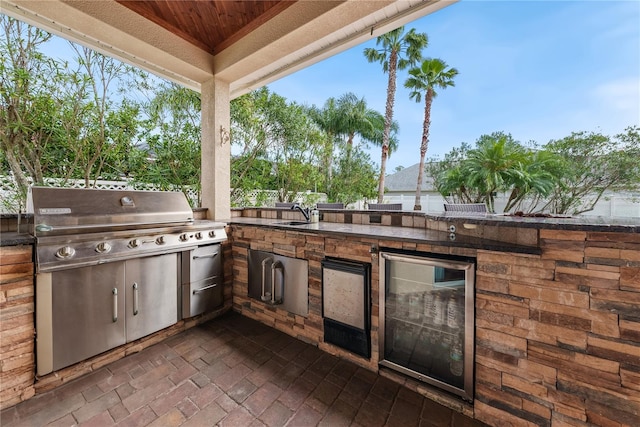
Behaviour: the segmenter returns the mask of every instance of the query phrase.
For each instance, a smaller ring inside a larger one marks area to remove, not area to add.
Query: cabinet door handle
[[[198,293],[203,292],[210,289],[217,287],[217,284],[213,284],[199,289],[193,290],[192,293],[194,295]]]
[[[194,255],[193,258],[194,260],[198,259],[207,258],[213,258],[217,256],[218,254],[218,252],[214,253],[205,255]]]
[[[279,304],[283,303],[285,282],[284,277],[284,264],[279,260],[272,263],[271,266],[271,304]],[[281,279],[279,292],[277,292],[276,285],[276,270],[281,270]],[[276,295],[280,296],[276,300]]]
[[[138,292],[139,294],[139,287],[138,285],[135,281],[132,286],[133,288],[133,315],[137,315],[139,311],[138,308],[138,301],[139,297]]]
[[[112,291],[113,298],[112,303],[113,312],[112,313],[112,320],[114,323],[117,322],[118,318],[118,308],[117,303],[118,305],[117,299],[118,293],[117,288],[113,288]]]
[[[266,267],[267,263],[271,262],[273,264],[274,260],[273,257],[268,257],[264,259],[263,259],[261,263],[262,270],[261,281],[261,300],[265,302],[272,300],[272,296],[270,292],[265,291],[266,271]]]

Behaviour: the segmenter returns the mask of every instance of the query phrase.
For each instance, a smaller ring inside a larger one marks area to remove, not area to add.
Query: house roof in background
[[[385,178],[385,187],[388,192],[407,192],[416,191],[417,180],[419,168],[419,164],[415,164],[405,168],[393,174],[387,175]],[[423,176],[422,191],[435,191],[433,187],[433,179],[425,173]]]

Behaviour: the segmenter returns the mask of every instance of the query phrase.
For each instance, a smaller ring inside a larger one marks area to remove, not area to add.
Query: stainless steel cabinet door
[[[178,264],[178,254],[175,253],[126,261],[125,288],[127,304],[126,315],[126,331],[127,341],[132,341],[172,325],[177,322]]]
[[[265,293],[275,289],[275,299],[280,301],[274,306],[286,311],[306,317],[308,316],[308,261],[255,250],[248,250],[248,296],[264,302],[270,304],[269,298],[266,298]],[[278,265],[278,270],[272,275],[272,269]],[[274,277],[277,283],[272,287]]]
[[[125,328],[124,309],[125,303],[124,286],[124,262],[112,263],[50,273],[52,334],[53,360],[52,369],[56,370],[78,362],[125,343]],[[47,285],[46,277],[38,281],[38,287],[42,282],[44,292]],[[46,355],[42,354],[44,363]],[[42,356],[39,351],[38,358]]]

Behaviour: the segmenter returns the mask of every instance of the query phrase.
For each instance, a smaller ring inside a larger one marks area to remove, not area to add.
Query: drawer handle
[[[118,318],[117,296],[118,294],[117,288],[113,288],[112,291],[113,297],[112,306],[113,310],[112,315],[112,320],[114,323],[117,322]]]
[[[133,315],[137,315],[139,311],[138,308],[138,302],[139,297],[138,292],[139,294],[139,287],[138,285],[135,281],[132,286],[133,288]]]
[[[194,260],[204,258],[213,258],[217,256],[218,255],[217,251],[216,253],[209,254],[207,255],[193,256],[193,258]]]
[[[217,287],[217,284],[213,284],[199,289],[193,290],[192,293],[194,295],[198,293],[203,292],[210,289]]]

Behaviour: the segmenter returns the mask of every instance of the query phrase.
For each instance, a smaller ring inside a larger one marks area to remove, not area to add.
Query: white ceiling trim
[[[199,92],[202,83],[216,77],[230,84],[231,98],[234,98],[380,35],[451,4],[458,0],[352,0],[348,1],[300,0],[286,9],[279,15],[215,56],[204,51],[112,0],[0,0],[1,12],[62,37],[88,47]]]
[[[231,79],[230,90],[233,98],[248,92],[320,61],[413,21],[453,3],[458,0],[449,1],[435,0],[428,1],[420,0],[402,0],[404,1],[387,2],[385,7],[378,7],[385,4],[381,1],[367,2],[349,2],[343,3],[326,14],[287,35],[286,39],[280,40],[264,47],[262,52],[255,52],[263,57],[273,57],[277,52],[281,52],[288,41],[304,39],[304,34],[315,34],[315,39],[302,44],[298,49],[290,49],[291,53],[280,57],[250,73],[238,73],[236,79]],[[344,25],[338,25],[336,30],[331,32],[321,31],[336,23],[344,22]],[[367,10],[366,5],[375,6],[368,15],[362,13]],[[358,16],[357,20],[348,18]],[[225,70],[224,74],[230,70]]]

